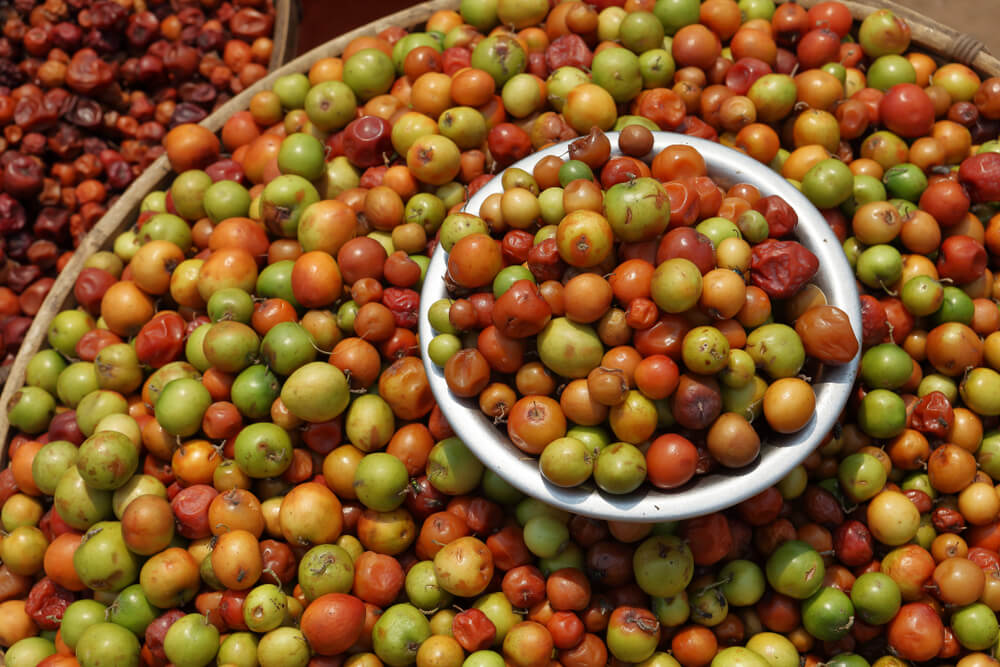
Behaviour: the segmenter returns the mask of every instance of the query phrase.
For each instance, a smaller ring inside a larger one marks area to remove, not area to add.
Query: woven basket
[[[272,39],[273,45],[271,57],[268,66],[268,71],[274,71],[295,56],[298,43],[298,28],[301,12],[300,0],[275,0],[275,9],[276,15]]]
[[[163,187],[172,172],[165,156],[155,161],[130,187],[84,239],[56,281],[37,314],[10,369],[9,376],[0,395],[0,442],[0,467],[5,463],[9,426],[6,407],[15,393],[24,383],[26,367],[33,355],[45,346],[48,325],[58,312],[76,305],[71,291],[87,257],[100,250],[110,248],[116,236],[130,227],[137,218],[141,201],[148,192]],[[460,0],[430,0],[365,25],[332,40],[285,64],[235,97],[201,123],[213,131],[219,131],[230,116],[247,108],[251,97],[258,91],[269,89],[277,78],[290,73],[305,72],[319,59],[339,55],[355,37],[375,34],[391,26],[416,27],[424,23],[435,11],[458,8]],[[857,21],[878,9],[887,8],[906,19],[910,25],[913,44],[930,53],[965,64],[988,76],[1000,75],[1000,61],[986,51],[982,43],[972,37],[932,23],[925,18],[893,2],[882,0],[875,5],[849,0],[842,0]],[[281,5],[291,4],[295,0],[278,0],[279,9],[276,33],[290,36],[281,47],[286,55],[294,50],[294,11],[280,11]],[[797,0],[807,9],[822,0]],[[275,39],[276,55],[279,47]]]
[[[302,12],[301,0],[274,0],[275,17],[272,35],[272,51],[268,66],[268,71],[274,71],[295,56],[298,46],[298,28]],[[12,365],[0,367],[0,383],[5,383],[12,372]],[[128,194],[129,190],[122,194],[123,200]],[[110,214],[101,219],[107,219]]]
[[[853,0],[838,0],[849,8],[855,20],[860,20],[880,9],[888,9],[898,16],[906,20],[910,26],[912,43],[931,53],[952,61],[964,64],[988,76],[1000,76],[1000,60],[988,52],[982,42],[972,36],[938,24],[898,3],[890,0],[883,0],[868,2],[860,2]],[[798,4],[809,9],[823,0],[798,0]]]

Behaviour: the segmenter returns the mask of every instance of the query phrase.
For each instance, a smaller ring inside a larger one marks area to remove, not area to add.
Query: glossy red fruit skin
[[[769,235],[774,238],[781,238],[791,235],[797,225],[798,217],[794,209],[783,199],[775,195],[759,198],[752,208],[764,215],[768,223]]]
[[[365,168],[377,166],[383,164],[387,156],[391,155],[393,151],[391,140],[391,125],[379,116],[367,115],[357,119],[348,124],[343,133],[343,153],[352,163],[359,167]]]
[[[986,268],[987,262],[987,254],[983,245],[971,237],[963,235],[957,235],[946,238],[941,245],[937,262],[937,268],[941,279],[950,279],[956,284],[962,285],[975,281],[982,275]]]
[[[727,518],[722,513],[715,513],[693,518],[686,522],[682,531],[682,535],[689,544],[696,564],[702,566],[712,565],[725,557],[732,545],[732,535]]]
[[[243,184],[247,183],[245,173],[241,164],[231,159],[221,159],[205,168],[206,173],[212,178],[213,182],[224,180],[231,180]]]
[[[868,347],[882,342],[888,334],[888,322],[885,310],[880,302],[870,295],[862,295],[861,300],[862,325],[863,329],[863,346]]]
[[[357,641],[363,631],[365,615],[365,608],[361,600],[354,596],[340,593],[329,593],[318,598],[306,608],[302,616],[302,626],[310,633],[309,640],[312,649],[321,655],[332,656],[345,652]],[[335,632],[323,632],[323,628],[337,628]]]
[[[921,87],[908,83],[901,83],[893,86],[886,92],[879,103],[879,115],[884,125],[891,131],[903,137],[913,138],[930,134],[935,118],[933,103]]]
[[[921,195],[919,202],[919,207],[934,217],[941,227],[952,227],[959,224],[967,215],[971,202],[967,189],[962,184],[949,180],[942,180],[930,184]]]
[[[113,275],[101,269],[91,267],[87,267],[80,272],[73,289],[74,298],[85,310],[93,315],[99,314],[101,300],[109,287],[117,281]]]
[[[656,253],[656,264],[675,258],[682,258],[687,259],[694,263],[703,275],[715,267],[714,246],[709,238],[690,227],[679,227],[668,232],[661,240]]]
[[[959,182],[965,186],[973,203],[991,202],[1000,200],[1000,154],[989,152],[985,152],[966,158],[960,165],[958,174]]]
[[[442,66],[443,72],[451,77],[461,69],[470,65],[471,55],[471,49],[464,47],[448,47],[442,54]]]
[[[811,69],[836,60],[839,54],[840,42],[840,35],[827,28],[823,27],[810,30],[799,40],[796,49],[796,54],[802,69]]]
[[[744,57],[737,60],[727,72],[725,78],[725,85],[737,95],[744,95],[756,80],[763,76],[773,72],[772,68],[765,61],[752,57]]]
[[[936,658],[944,643],[944,626],[938,614],[927,604],[918,602],[904,605],[889,623],[887,636],[890,647],[895,654],[907,660],[922,662]]]
[[[529,280],[518,280],[495,302],[492,311],[492,319],[498,330],[505,336],[512,338],[524,338],[538,334],[548,323],[551,318],[551,308],[541,296],[538,287]]]
[[[487,142],[490,152],[499,166],[507,166],[529,155],[533,149],[529,134],[519,127],[511,123],[500,123],[488,131]]]
[[[834,548],[837,558],[845,565],[849,567],[858,567],[870,562],[874,554],[871,533],[863,523],[855,520],[850,520],[840,524],[834,534]]]

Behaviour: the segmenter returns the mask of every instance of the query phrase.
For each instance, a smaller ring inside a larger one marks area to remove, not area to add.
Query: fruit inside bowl
[[[485,464],[522,491],[562,508],[595,517],[628,521],[663,521],[708,513],[737,503],[776,483],[811,452],[836,423],[857,372],[861,316],[853,273],[828,223],[795,187],[746,155],[704,140],[627,125],[621,133],[594,131],[580,139],[555,145],[512,165],[473,196],[462,212],[446,217],[421,295],[421,349],[434,395],[457,433]],[[864,400],[873,421],[905,420],[905,407],[880,395]]]

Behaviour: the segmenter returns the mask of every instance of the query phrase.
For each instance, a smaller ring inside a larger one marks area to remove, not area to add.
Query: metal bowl
[[[421,353],[433,394],[454,431],[484,464],[520,491],[561,509],[599,519],[633,522],[654,522],[687,518],[725,509],[774,485],[802,462],[832,429],[851,392],[858,369],[859,356],[847,365],[827,367],[813,385],[816,395],[816,413],[802,430],[787,436],[769,436],[762,442],[761,455],[747,467],[698,476],[680,489],[661,491],[647,483],[631,494],[617,495],[601,492],[591,481],[574,488],[561,488],[548,482],[540,473],[536,457],[528,456],[511,443],[506,434],[481,412],[476,401],[455,397],[448,389],[442,370],[431,362],[426,349],[434,334],[428,319],[428,309],[436,300],[448,297],[445,286],[446,254],[441,248],[432,257],[421,294],[419,332]],[[713,142],[674,133],[654,132],[655,142],[648,160],[669,145],[683,144],[694,148],[704,157],[710,176],[724,187],[740,182],[754,184],[763,196],[778,195],[791,205],[799,216],[795,237],[818,257],[820,269],[813,281],[825,294],[828,302],[847,312],[857,338],[861,335],[860,304],[854,274],[845,257],[840,244],[822,215],[795,187],[766,166],[741,153]],[[511,166],[530,172],[539,160],[550,155],[567,156],[569,141],[539,151]],[[501,178],[494,178],[471,198],[464,209],[476,215],[487,196],[502,192]],[[617,157],[617,132],[607,134]]]

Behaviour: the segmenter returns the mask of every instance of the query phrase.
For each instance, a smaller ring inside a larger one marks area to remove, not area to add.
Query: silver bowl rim
[[[420,351],[432,392],[439,406],[457,436],[490,469],[521,492],[557,508],[593,518],[626,522],[659,522],[700,516],[728,508],[773,486],[800,464],[830,433],[849,398],[858,372],[860,353],[848,364],[825,367],[821,378],[813,384],[816,395],[816,412],[808,424],[795,434],[766,438],[756,461],[747,467],[697,476],[681,489],[661,491],[646,483],[630,495],[605,494],[590,481],[576,488],[562,488],[549,483],[538,470],[537,458],[523,453],[482,413],[475,401],[457,398],[449,391],[442,370],[429,360],[428,346],[435,333],[428,320],[429,308],[436,300],[448,297],[443,279],[448,255],[439,247],[431,258],[421,292],[419,327]],[[684,144],[697,150],[705,160],[710,176],[725,187],[740,182],[754,184],[763,196],[778,195],[791,205],[799,217],[794,237],[819,258],[820,270],[813,282],[824,291],[828,302],[846,311],[858,341],[862,334],[859,296],[854,275],[840,244],[824,217],[795,186],[767,166],[738,151],[708,140],[667,132],[654,132],[654,146],[646,160],[670,145]],[[536,152],[509,166],[530,172],[538,161],[550,155],[567,157],[570,140]],[[476,214],[487,197],[503,191],[500,177],[494,177],[471,198],[462,210]],[[618,148],[618,132],[607,132],[613,157],[623,155]]]

